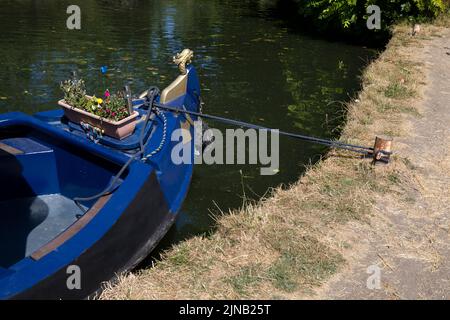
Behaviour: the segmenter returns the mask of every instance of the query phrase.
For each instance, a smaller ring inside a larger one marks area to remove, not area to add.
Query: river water
[[[173,54],[187,47],[195,52],[194,64],[198,70],[206,112],[280,129],[327,138],[336,137],[339,133],[335,128],[342,122],[344,113],[341,102],[346,101],[359,89],[361,71],[374,54],[373,50],[337,42],[331,42],[311,37],[288,27],[283,22],[283,15],[268,1],[173,0],[137,1],[76,0],[81,9],[81,30],[70,30],[66,28],[67,8],[73,1],[33,0],[1,0],[0,8],[0,112],[21,111],[28,113],[57,108],[56,101],[61,98],[59,82],[67,78],[71,70],[77,70],[92,91],[101,93],[105,87],[119,89],[127,82],[136,93],[142,91],[152,84],[164,88],[178,75],[177,67],[170,63]],[[258,199],[272,188],[296,181],[306,165],[315,162],[324,151],[323,147],[281,137],[280,142],[280,165],[278,174],[261,177],[259,165],[196,166],[190,192],[177,222],[164,241],[166,245],[195,234],[206,232],[210,229],[213,221],[211,215],[241,207],[244,199]],[[103,77],[99,70],[102,65],[108,66],[108,73]],[[225,129],[223,125],[210,123],[214,127]]]

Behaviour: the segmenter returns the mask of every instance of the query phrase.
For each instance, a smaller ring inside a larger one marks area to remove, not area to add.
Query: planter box
[[[99,128],[103,130],[105,135],[121,140],[129,136],[134,132],[139,114],[137,111],[128,117],[119,121],[116,121],[105,119],[69,105],[63,100],[58,101],[58,103],[64,110],[64,115],[72,122],[79,124],[82,122],[90,124],[91,126]]]

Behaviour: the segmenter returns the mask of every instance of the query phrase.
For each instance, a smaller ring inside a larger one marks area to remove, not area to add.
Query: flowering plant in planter
[[[71,79],[65,81],[60,84],[61,89],[64,93],[64,98],[57,103],[63,108],[65,116],[72,122],[80,124],[83,128],[87,128],[85,124],[88,124],[92,128],[101,133],[118,139],[122,139],[132,134],[136,126],[137,119],[140,114],[136,111],[129,111],[128,104],[123,92],[118,92],[115,94],[110,94],[109,90],[106,90],[102,99],[95,96],[90,96],[86,94],[85,83],[82,79]]]
[[[71,79],[62,82],[60,86],[64,94],[64,101],[71,106],[88,112],[99,117],[115,121],[120,121],[130,116],[127,106],[126,107],[127,102],[122,91],[115,94],[110,94],[109,90],[105,91],[103,98],[97,98],[95,95],[91,97],[86,95],[85,82],[81,79]]]

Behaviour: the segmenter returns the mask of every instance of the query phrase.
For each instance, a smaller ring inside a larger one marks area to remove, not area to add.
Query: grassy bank
[[[166,252],[161,260],[152,268],[122,276],[116,285],[107,287],[100,298],[109,299],[222,299],[250,298],[267,299],[308,297],[314,289],[345,265],[347,252],[352,250],[346,234],[341,232],[340,226],[350,223],[370,223],[374,202],[387,193],[396,194],[398,201],[411,202],[405,188],[415,184],[413,167],[408,159],[394,155],[390,166],[371,166],[370,161],[346,152],[331,150],[324,160],[309,168],[299,181],[286,190],[275,190],[273,194],[256,205],[250,204],[243,209],[218,217],[216,230],[209,236],[192,238],[178,244]],[[420,111],[416,108],[426,81],[423,71],[423,62],[416,52],[430,37],[438,36],[442,27],[450,27],[449,19],[443,18],[430,25],[422,25],[422,31],[414,37],[410,36],[411,26],[397,25],[387,48],[364,72],[362,92],[348,105],[347,120],[340,140],[370,146],[377,134],[391,136],[395,139],[408,134],[407,119],[411,117],[420,117]]]

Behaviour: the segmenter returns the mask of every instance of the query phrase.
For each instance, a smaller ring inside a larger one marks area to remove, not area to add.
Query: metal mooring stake
[[[372,163],[374,164],[380,161],[380,162],[389,163],[390,157],[392,153],[392,138],[386,138],[376,136],[375,142],[373,150],[373,161]]]

